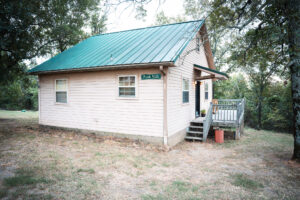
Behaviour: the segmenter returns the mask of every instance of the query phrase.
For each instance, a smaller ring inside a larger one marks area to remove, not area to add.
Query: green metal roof
[[[194,67],[205,70],[211,72],[215,74],[218,74],[226,77],[229,78],[229,77],[226,73],[222,72],[209,68],[205,67],[195,64],[194,63]]]
[[[204,20],[196,20],[198,21],[193,21],[143,28],[124,31],[102,34],[91,37],[83,41],[37,66],[28,71],[31,73],[42,73],[42,72],[74,70],[89,68],[99,68],[107,66],[113,67],[123,65],[132,65],[152,63],[175,62],[184,49],[204,23]]]

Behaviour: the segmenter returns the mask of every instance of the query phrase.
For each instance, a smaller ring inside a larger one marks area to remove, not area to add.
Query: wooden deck
[[[245,100],[243,99],[223,99],[221,100],[214,100],[214,103],[211,103],[208,112],[207,110],[207,115],[204,117],[199,117],[191,121],[192,124],[198,123],[199,125],[200,123],[199,128],[201,127],[202,128],[202,132],[198,132],[198,134],[202,134],[201,140],[206,142],[207,135],[209,131],[211,126],[214,127],[232,127],[236,129],[235,138],[239,139],[241,132],[243,132],[244,124],[244,118]],[[188,133],[192,133],[196,134],[197,131],[192,131],[189,129]],[[190,128],[195,128],[195,125],[192,125],[191,124]]]
[[[237,110],[219,110],[214,113],[212,113],[212,126],[219,126],[217,125],[224,126],[235,126],[237,123]],[[203,122],[205,119],[205,117],[199,117],[193,120],[191,121],[193,122]]]

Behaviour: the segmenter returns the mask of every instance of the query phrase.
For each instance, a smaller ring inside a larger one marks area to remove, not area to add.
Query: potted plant
[[[201,117],[205,117],[206,113],[206,110],[202,109],[204,110],[201,110]]]

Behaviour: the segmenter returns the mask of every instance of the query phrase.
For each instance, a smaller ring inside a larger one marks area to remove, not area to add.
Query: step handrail
[[[208,132],[209,132],[212,121],[212,109],[213,105],[211,101],[211,103],[206,116],[203,122],[203,142],[205,142],[207,138]]]

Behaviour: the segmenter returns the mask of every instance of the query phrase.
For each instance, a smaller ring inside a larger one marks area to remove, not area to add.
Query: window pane
[[[189,90],[189,81],[187,79],[183,79],[183,90],[186,90],[184,91]]]
[[[119,77],[119,86],[135,86],[135,76],[129,76],[127,77]]]
[[[135,94],[135,88],[133,87],[127,87],[129,88],[125,87],[127,88],[121,87],[119,89],[119,96],[133,96],[134,98]]]
[[[63,91],[67,90],[67,81],[65,80],[56,80],[56,90]]]
[[[133,76],[131,77],[130,78],[130,86],[135,86],[135,77]]]
[[[208,97],[208,92],[205,92],[205,98],[207,101]]]
[[[189,102],[189,92],[187,91],[183,91],[183,103],[185,103]]]
[[[56,92],[56,102],[63,103],[67,103],[67,92]]]

